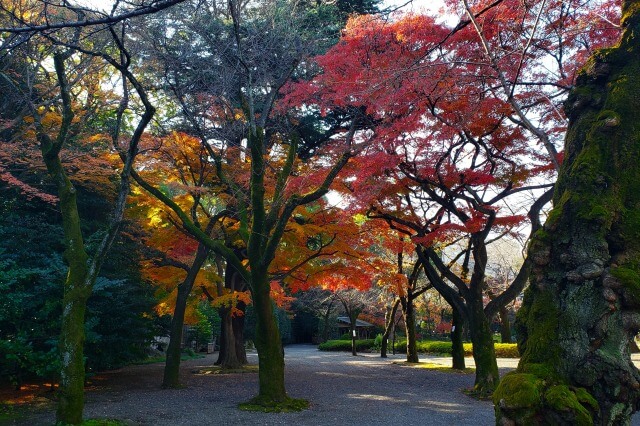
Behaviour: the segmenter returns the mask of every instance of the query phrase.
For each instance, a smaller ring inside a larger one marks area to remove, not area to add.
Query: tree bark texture
[[[259,393],[254,401],[266,405],[287,401],[288,397],[285,390],[284,377],[284,356],[280,334],[276,319],[274,314],[272,301],[270,297],[270,287],[266,271],[252,270],[252,294],[256,316],[256,348],[258,352],[259,366]]]
[[[499,375],[493,340],[493,334],[490,328],[490,323],[483,309],[482,297],[479,296],[470,300],[468,311],[469,328],[473,347],[473,356],[476,367],[476,371],[474,387],[474,391],[483,396],[491,394],[499,383]]]
[[[623,36],[618,47],[597,51],[580,73],[576,86],[568,100],[569,127],[565,141],[565,160],[561,168],[554,198],[554,207],[543,229],[537,232],[528,252],[534,263],[530,285],[517,319],[522,357],[517,370],[505,376],[494,396],[497,424],[584,424],[615,425],[628,424],[640,401],[640,374],[630,360],[629,343],[640,327],[640,131],[638,127],[640,120],[640,2],[626,0],[623,4]]]

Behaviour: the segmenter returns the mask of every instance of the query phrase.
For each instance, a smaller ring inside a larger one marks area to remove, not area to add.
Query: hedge
[[[318,346],[318,349],[324,351],[351,351],[352,347],[351,344],[351,340],[329,340],[329,341],[322,343]],[[374,339],[365,339],[361,340],[356,340],[356,351],[367,351],[371,349],[374,345]]]
[[[445,341],[419,341],[417,344],[418,352],[423,353],[451,356],[452,348],[451,342]],[[517,358],[520,356],[516,344],[500,343],[495,343],[494,346],[497,357],[504,358]],[[318,349],[324,351],[351,351],[351,340],[330,340],[319,345]],[[371,350],[374,346],[374,339],[368,339],[364,340],[356,340],[356,347],[357,351],[364,351]],[[403,338],[395,343],[396,352],[402,353],[406,353],[406,342]],[[464,343],[465,356],[472,356],[472,343]]]

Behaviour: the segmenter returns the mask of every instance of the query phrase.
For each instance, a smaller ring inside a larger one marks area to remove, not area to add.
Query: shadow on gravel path
[[[256,413],[239,411],[235,406],[257,394],[257,374],[201,375],[194,372],[212,365],[216,358],[210,354],[206,358],[182,362],[183,389],[165,390],[160,389],[163,364],[132,366],[98,375],[88,389],[85,418],[115,418],[128,421],[132,425],[378,425],[494,425],[493,407],[490,401],[477,401],[461,393],[460,389],[473,385],[474,375],[429,370],[394,364],[403,359],[399,354],[385,360],[374,354],[365,354],[355,357],[345,353],[319,352],[314,345],[290,345],[285,348],[286,386],[290,396],[308,399],[311,403],[310,409],[299,413]],[[54,419],[53,410],[47,410],[16,425],[51,425]],[[249,363],[257,363],[257,354],[249,354]]]

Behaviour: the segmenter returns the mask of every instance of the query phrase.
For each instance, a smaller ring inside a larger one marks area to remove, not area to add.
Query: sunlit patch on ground
[[[471,368],[469,367],[462,370],[454,369],[450,366],[442,364],[429,362],[410,363],[405,361],[396,361],[392,363],[394,364],[406,367],[410,367],[444,372],[448,373],[461,374],[468,374],[475,373],[475,368]]]
[[[257,373],[259,369],[257,364],[251,364],[249,365],[245,365],[239,368],[225,369],[219,366],[215,366],[198,369],[192,370],[192,373],[196,375],[229,374]]]

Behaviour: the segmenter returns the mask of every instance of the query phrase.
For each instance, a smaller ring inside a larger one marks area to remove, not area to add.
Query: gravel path
[[[477,401],[461,393],[460,389],[472,386],[474,378],[473,374],[442,372],[399,365],[392,363],[403,359],[401,355],[391,356],[385,361],[375,354],[365,354],[355,357],[345,353],[319,352],[314,345],[292,345],[286,347],[286,385],[289,396],[308,399],[311,403],[310,409],[297,413],[256,413],[239,411],[236,407],[238,403],[248,400],[257,393],[257,373],[222,375],[197,375],[193,371],[211,366],[215,359],[213,355],[183,363],[182,376],[186,388],[177,390],[160,390],[163,364],[132,366],[97,376],[88,390],[85,411],[85,418],[109,417],[125,420],[134,425],[391,425],[494,425],[493,406],[489,401]],[[16,425],[49,425],[53,423],[53,412],[46,411]],[[500,361],[501,374],[511,369],[514,361]],[[451,358],[423,357],[424,361],[448,363]],[[257,354],[249,354],[249,363],[257,363]],[[639,419],[634,419],[633,425],[640,425]]]

